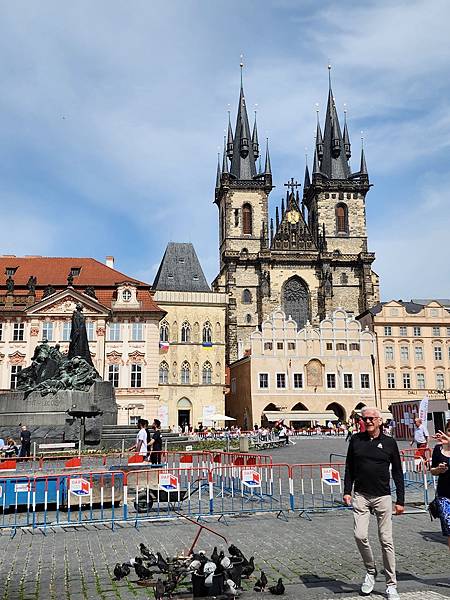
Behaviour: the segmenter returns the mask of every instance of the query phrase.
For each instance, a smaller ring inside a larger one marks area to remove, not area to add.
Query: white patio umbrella
[[[234,421],[237,419],[228,416],[217,413],[215,414],[213,414],[210,418],[210,420],[215,421]]]

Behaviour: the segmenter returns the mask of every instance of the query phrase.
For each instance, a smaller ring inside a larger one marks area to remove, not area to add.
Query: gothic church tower
[[[219,212],[219,237],[220,271],[213,284],[213,290],[228,293],[229,301],[226,324],[227,362],[231,363],[241,357],[249,346],[250,335],[275,308],[280,307],[296,321],[299,329],[309,322],[317,323],[335,308],[342,307],[356,315],[378,302],[378,278],[371,268],[376,255],[368,252],[365,207],[365,198],[370,186],[363,149],[359,172],[352,173],[349,164],[351,145],[346,121],[342,135],[330,83],[323,136],[318,120],[314,162],[311,176],[306,165],[302,197],[297,189],[301,186],[292,178],[286,185],[286,196],[276,208],[275,220],[269,219],[268,198],[273,187],[269,151],[266,145],[264,168],[257,168],[256,162],[260,154],[256,120],[251,135],[241,76],[241,84],[236,124],[234,132],[229,121],[222,162],[217,168],[215,199]]]

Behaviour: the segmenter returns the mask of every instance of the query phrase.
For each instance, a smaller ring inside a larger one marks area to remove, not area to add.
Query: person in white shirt
[[[134,451],[139,454],[145,456],[147,455],[147,440],[146,421],[142,419],[139,419],[138,424],[139,430],[136,439],[136,444],[130,448],[130,451]]]
[[[414,439],[410,443],[411,447],[415,443],[417,444],[417,448],[426,448],[428,444],[428,437],[427,432],[420,418],[417,418],[413,421],[415,422]]]

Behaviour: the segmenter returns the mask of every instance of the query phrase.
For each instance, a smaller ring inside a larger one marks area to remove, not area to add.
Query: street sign
[[[159,473],[159,485],[160,489],[167,491],[179,491],[179,482],[178,477],[169,473]]]
[[[261,487],[261,474],[256,471],[252,469],[242,469],[242,482],[246,487],[253,488]]]
[[[15,484],[14,489],[15,493],[26,492],[26,493],[30,491],[30,486],[28,482],[26,483],[21,483]]]
[[[321,467],[321,477],[323,482],[331,486],[341,485],[341,479],[339,471],[331,467]]]
[[[82,478],[72,478],[70,480],[69,491],[75,495],[79,496],[83,496],[90,495],[91,491],[91,487],[89,481]]]

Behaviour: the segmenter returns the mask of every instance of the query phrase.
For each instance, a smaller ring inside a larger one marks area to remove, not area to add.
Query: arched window
[[[190,366],[188,362],[184,361],[181,366],[181,384],[190,384]]]
[[[160,341],[164,342],[168,342],[169,340],[169,326],[167,322],[165,321],[164,320],[160,327]]]
[[[297,324],[297,329],[302,329],[305,325],[307,320],[310,320],[310,296],[307,284],[298,276],[294,276],[287,281],[283,287],[283,309],[286,315],[291,317]]]
[[[191,337],[191,329],[189,324],[186,320],[182,325],[181,330],[181,342],[184,343],[190,343]]]
[[[203,343],[211,343],[212,341],[212,328],[210,322],[206,322],[203,327],[202,340]]]
[[[251,324],[252,320],[252,318],[251,314],[247,314],[246,316],[246,320],[247,324]]]
[[[247,203],[243,205],[242,212],[243,230],[243,234],[247,234],[251,235],[252,233],[252,209],[250,204]]]
[[[336,205],[335,213],[336,215],[336,229],[337,233],[348,233],[348,212],[347,205],[343,203],[340,203]]]
[[[342,273],[340,277],[340,284],[343,285],[347,285],[348,283],[348,275],[346,273]]]
[[[168,384],[169,366],[167,362],[164,361],[160,363],[159,370],[159,384]]]
[[[212,366],[209,362],[205,362],[203,366],[202,373],[202,382],[204,385],[208,385],[212,383]]]
[[[242,303],[247,304],[251,304],[252,302],[252,296],[250,290],[246,289],[244,289],[242,293]]]

